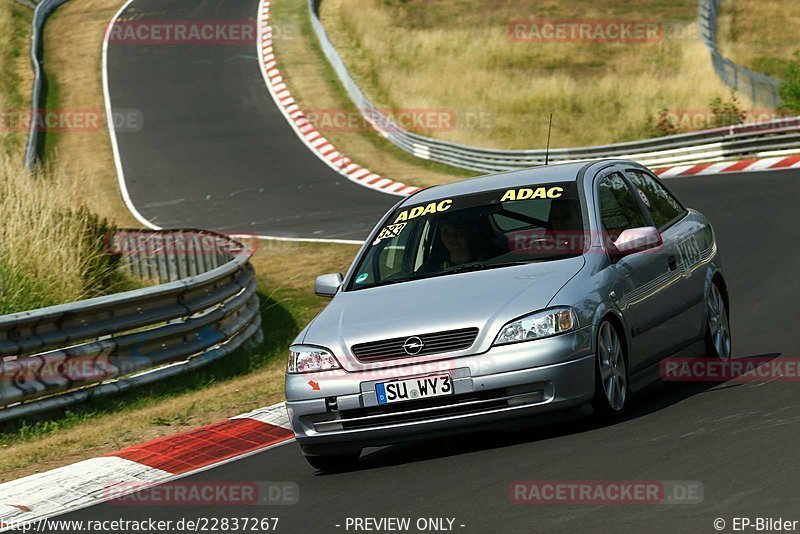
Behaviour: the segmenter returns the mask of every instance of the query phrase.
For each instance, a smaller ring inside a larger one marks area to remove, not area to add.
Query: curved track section
[[[361,187],[338,174],[311,153],[288,124],[265,88],[254,41],[235,44],[135,44],[112,39],[107,46],[105,62],[108,106],[117,110],[133,109],[141,112],[144,127],[138,131],[118,131],[113,135],[121,184],[130,208],[150,227],[204,227],[227,233],[326,240],[363,240],[375,221],[400,198]],[[182,0],[138,0],[128,3],[119,13],[115,24],[136,24],[148,21],[226,21],[255,24],[258,0],[237,0],[189,2]]]

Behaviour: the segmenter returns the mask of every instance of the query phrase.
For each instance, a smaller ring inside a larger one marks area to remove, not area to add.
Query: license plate
[[[380,383],[376,384],[376,391],[379,404],[387,404],[397,402],[416,400],[453,394],[452,382],[449,375],[439,375]]]

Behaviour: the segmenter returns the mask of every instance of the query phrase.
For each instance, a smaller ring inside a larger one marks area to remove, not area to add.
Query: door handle
[[[676,256],[672,255],[668,257],[668,264],[670,271],[673,271],[677,269],[677,265]]]

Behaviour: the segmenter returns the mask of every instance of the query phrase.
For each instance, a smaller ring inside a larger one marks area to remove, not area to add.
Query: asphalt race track
[[[300,503],[294,506],[248,507],[133,506],[107,503],[65,515],[60,519],[171,519],[207,517],[280,517],[279,533],[343,532],[346,517],[454,517],[457,532],[597,532],[620,531],[673,532],[714,532],[713,521],[722,517],[730,527],[733,516],[791,518],[800,506],[800,465],[794,456],[800,437],[800,383],[771,381],[765,383],[661,384],[640,395],[623,421],[604,427],[587,417],[516,432],[479,434],[365,451],[357,471],[322,476],[308,466],[294,442],[193,476],[194,481],[293,481],[300,486]],[[143,132],[120,135],[121,154],[134,203],[147,218],[162,226],[198,226],[290,236],[361,238],[381,212],[397,199],[351,184],[328,169],[299,142],[267,95],[251,46],[209,47],[144,47],[116,45],[108,51],[113,106],[143,109],[147,127]],[[800,321],[797,236],[799,211],[792,200],[800,198],[800,171],[771,172],[678,178],[667,181],[686,203],[709,216],[717,233],[731,295],[734,356],[797,357],[800,346],[796,326]],[[508,488],[512,480],[697,480],[704,484],[703,504],[599,506],[577,505],[526,506],[509,503]],[[196,2],[187,8],[185,0],[137,0],[126,14],[164,19],[216,18],[230,20],[253,17],[257,9],[255,1]]]
[[[259,67],[255,42],[236,44],[134,44],[110,41],[107,65],[111,106],[116,110],[140,110],[144,128],[133,131],[118,130],[119,153],[131,200],[143,217],[159,227],[202,227],[230,233],[245,233],[286,237],[363,239],[379,216],[401,198],[365,188],[337,174],[309,151],[296,135],[270,97]],[[120,21],[177,20],[254,21],[257,10],[257,0],[197,1],[175,0],[135,0],[120,17]]]
[[[730,524],[731,516],[774,517],[791,515],[800,505],[796,482],[800,477],[800,466],[795,456],[800,435],[800,386],[797,382],[731,383],[718,384],[672,383],[653,387],[641,396],[623,421],[603,428],[584,418],[519,432],[482,434],[364,451],[358,471],[321,476],[308,466],[294,442],[191,477],[195,481],[295,481],[300,487],[300,504],[292,506],[203,508],[104,504],[61,517],[86,519],[275,516],[279,517],[281,533],[341,532],[346,517],[453,517],[462,532],[603,532],[608,531],[713,532],[712,521],[720,516]],[[668,182],[686,202],[709,216],[717,232],[731,294],[734,356],[798,356],[797,326],[800,322],[797,235],[797,208],[789,199],[800,198],[800,174],[796,170],[673,179]],[[510,504],[507,493],[512,480],[700,480],[704,486],[704,503],[689,505],[635,505],[613,506],[561,505],[533,506]]]

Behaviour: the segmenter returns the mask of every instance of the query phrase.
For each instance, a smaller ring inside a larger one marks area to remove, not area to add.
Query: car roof
[[[542,166],[491,174],[427,188],[411,196],[403,204],[416,204],[450,197],[500,189],[560,182],[576,181],[580,170],[586,167],[598,164],[624,163],[639,166],[639,164],[628,160],[611,159],[586,160]]]

